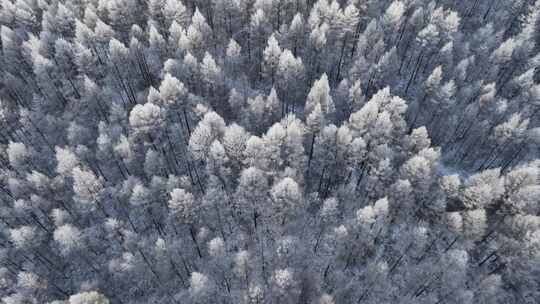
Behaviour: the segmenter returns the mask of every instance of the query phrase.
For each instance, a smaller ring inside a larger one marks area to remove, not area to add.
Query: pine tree
[[[276,73],[279,63],[279,59],[282,51],[277,40],[276,39],[273,33],[268,40],[268,43],[264,51],[264,71],[266,75],[270,77],[272,85],[274,85]]]

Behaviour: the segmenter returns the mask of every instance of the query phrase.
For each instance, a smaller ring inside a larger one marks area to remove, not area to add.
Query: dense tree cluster
[[[538,303],[540,293],[540,0],[451,1],[447,0],[0,0],[0,300],[6,304],[45,303],[55,304],[162,303],[316,303],[505,304]]]

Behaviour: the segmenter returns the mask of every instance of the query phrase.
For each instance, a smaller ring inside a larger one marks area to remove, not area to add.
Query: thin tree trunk
[[[189,230],[190,231],[190,235],[195,246],[198,254],[199,258],[202,258],[202,254],[200,248],[196,239],[196,238],[193,225],[190,225]]]

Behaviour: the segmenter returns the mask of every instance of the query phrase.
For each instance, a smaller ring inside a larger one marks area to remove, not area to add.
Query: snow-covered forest
[[[540,304],[540,0],[0,0],[0,298],[3,304],[267,304]]]

